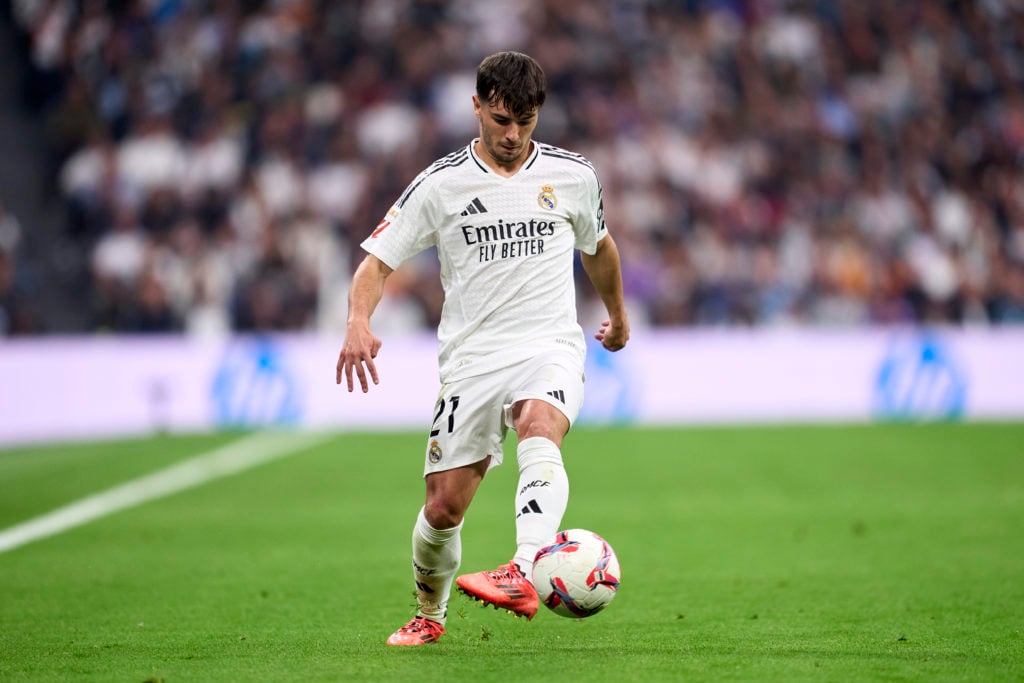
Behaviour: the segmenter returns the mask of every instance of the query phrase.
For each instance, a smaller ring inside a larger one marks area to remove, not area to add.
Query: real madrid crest
[[[548,184],[541,187],[541,192],[538,196],[538,204],[543,208],[549,210],[554,210],[557,205],[557,199],[554,193],[554,188]]]
[[[433,464],[437,464],[442,458],[442,451],[437,440],[431,440],[428,455],[429,461]]]

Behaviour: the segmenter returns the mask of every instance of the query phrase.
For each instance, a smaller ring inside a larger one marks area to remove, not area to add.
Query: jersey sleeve
[[[579,212],[574,222],[575,248],[588,254],[596,253],[597,243],[608,233],[604,218],[602,187],[595,171],[590,170],[583,173]]]
[[[436,209],[432,200],[432,183],[427,179],[425,171],[407,187],[399,199],[388,211],[370,235],[361,243],[361,247],[378,258],[392,269],[396,269],[405,261],[436,243]]]

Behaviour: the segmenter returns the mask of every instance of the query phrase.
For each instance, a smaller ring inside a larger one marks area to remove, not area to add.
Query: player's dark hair
[[[512,51],[506,51],[493,54],[485,58],[478,67],[476,90],[480,101],[494,105],[502,104],[514,116],[518,117],[531,112],[542,106],[546,98],[547,81],[544,73],[537,61],[525,54]]]

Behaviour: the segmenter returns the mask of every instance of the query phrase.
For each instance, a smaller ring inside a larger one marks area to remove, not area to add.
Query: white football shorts
[[[583,400],[584,372],[578,361],[570,355],[556,355],[530,359],[497,371],[454,381],[442,386],[435,408],[433,421],[427,442],[424,475],[469,465],[491,456],[489,468],[501,465],[503,455],[502,446],[508,429],[515,429],[512,418],[512,405],[527,399],[543,400],[559,409],[572,425],[578,416]]]

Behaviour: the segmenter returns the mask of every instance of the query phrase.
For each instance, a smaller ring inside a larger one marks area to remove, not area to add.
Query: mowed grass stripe
[[[83,442],[61,442],[46,444],[34,444],[0,450],[0,530],[49,512],[76,500],[193,457],[197,454],[214,450],[237,440],[248,433],[239,430],[213,433],[167,434]]]
[[[9,551],[36,540],[42,539],[120,511],[237,473],[317,445],[327,438],[321,435],[289,432],[268,432],[254,434],[212,451],[200,454],[190,459],[73,502],[46,514],[0,531],[0,553]]]

